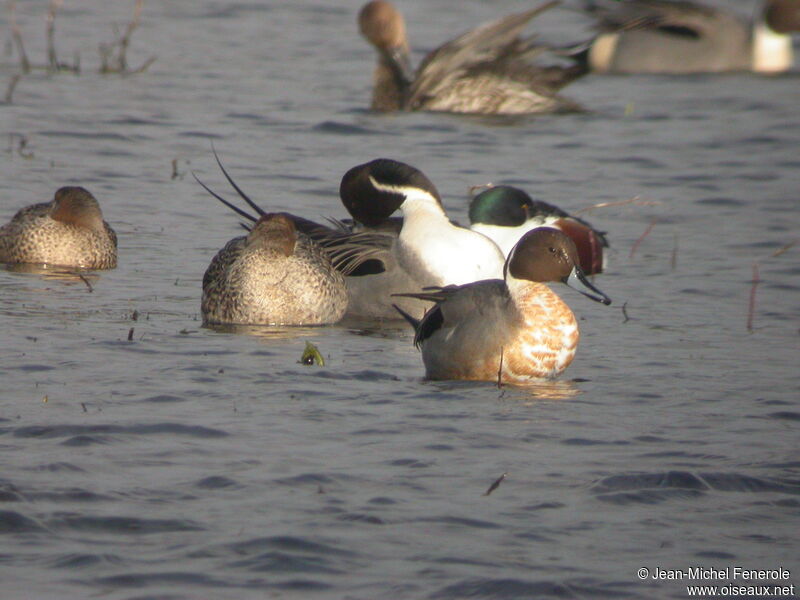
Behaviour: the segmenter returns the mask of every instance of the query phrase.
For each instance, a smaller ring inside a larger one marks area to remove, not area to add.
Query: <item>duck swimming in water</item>
[[[497,245],[484,235],[456,225],[447,218],[438,190],[428,177],[413,166],[391,159],[376,159],[352,168],[343,176],[340,186],[340,198],[355,222],[361,224],[356,232],[347,227],[327,227],[299,217],[282,213],[293,220],[297,229],[305,233],[326,249],[336,269],[345,274],[349,298],[348,316],[381,319],[398,319],[392,294],[422,289],[429,286],[443,286],[501,277],[505,258]],[[401,308],[420,318],[428,304],[415,298],[404,298],[399,301]],[[224,174],[245,202],[260,216],[266,213],[238,187],[220,164]],[[235,206],[206,187],[207,191],[243,217],[255,222],[257,217]],[[402,215],[402,220],[388,220],[397,209]]]
[[[765,0],[753,22],[720,8],[683,0],[628,0],[613,2],[588,2],[587,10],[597,19],[597,27],[602,31],[590,44],[586,51],[577,55],[592,71],[602,73],[661,73],[666,74],[711,73],[733,71],[751,71],[763,73],[777,73],[790,69],[793,62],[792,41],[788,33],[800,31],[800,0]]]
[[[204,275],[201,308],[205,324],[319,325],[336,323],[344,316],[347,306],[347,293],[342,274],[334,269],[328,256],[316,243],[296,229],[292,219],[282,214],[265,214],[259,218],[247,235],[235,238],[216,254]]]
[[[497,185],[483,191],[472,199],[469,210],[470,227],[492,239],[507,256],[524,233],[538,227],[549,226],[560,230],[571,238],[577,247],[580,266],[585,274],[592,275],[602,272],[605,267],[605,257],[604,250],[609,245],[603,232],[597,230],[584,220],[569,214],[555,206],[542,201],[534,201],[526,192],[513,186]]]
[[[546,282],[561,282],[574,287],[589,298],[607,305],[612,301],[589,282],[578,265],[577,249],[570,238],[556,229],[542,227],[526,233],[508,256],[502,279],[448,287],[411,296],[436,303],[420,320],[400,311],[415,329],[414,344],[421,349],[427,378],[490,381],[518,384],[530,383],[554,378],[561,374],[573,360],[579,338],[578,324],[570,308],[547,286]]]
[[[111,269],[117,266],[117,238],[115,232],[104,220],[98,201],[83,187],[63,187],[57,190],[52,201],[32,205],[19,210],[10,222],[0,228],[0,262],[11,263],[30,263],[82,269]]]
[[[404,19],[397,9],[387,0],[374,0],[363,6],[358,17],[360,32],[377,49],[378,61],[374,75],[372,109],[377,111],[418,110],[481,114],[518,114],[572,112],[583,110],[578,104],[557,94],[559,89],[587,71],[580,65],[565,67],[540,67],[528,61],[531,57],[544,51],[544,47],[535,45],[531,38],[520,38],[521,31],[533,17],[559,2],[549,2],[537,8],[502,18],[474,29],[439,47],[425,57],[415,73],[411,67]]]

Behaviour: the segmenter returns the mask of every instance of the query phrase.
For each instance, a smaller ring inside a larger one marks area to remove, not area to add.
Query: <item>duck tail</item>
[[[395,304],[391,304],[410,325],[411,325],[415,332],[418,330],[421,321],[415,318]]]

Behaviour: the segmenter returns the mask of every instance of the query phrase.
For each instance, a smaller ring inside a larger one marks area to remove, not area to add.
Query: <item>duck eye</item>
[[[552,247],[549,247],[548,250],[550,253],[555,254],[557,252],[556,248]]]

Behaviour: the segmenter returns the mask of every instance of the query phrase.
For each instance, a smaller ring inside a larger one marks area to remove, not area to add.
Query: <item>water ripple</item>
[[[202,426],[192,426],[179,423],[158,423],[156,424],[137,424],[128,426],[114,425],[79,425],[23,426],[14,430],[14,437],[31,438],[51,438],[103,434],[150,435],[157,434],[182,435],[201,438],[216,438],[228,436],[227,432]]]
[[[74,514],[70,513],[56,513],[51,518],[49,524],[56,528],[65,528],[85,532],[99,532],[109,534],[131,534],[142,535],[189,531],[204,531],[203,527],[196,523],[189,520],[179,519],[146,519],[135,517],[122,517],[106,516],[100,517]]]

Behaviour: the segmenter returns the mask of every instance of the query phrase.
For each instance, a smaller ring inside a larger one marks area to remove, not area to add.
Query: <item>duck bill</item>
[[[408,88],[414,80],[415,75],[412,69],[408,53],[402,46],[396,46],[387,49],[385,55],[391,67],[395,77],[402,88]]]
[[[611,299],[602,292],[591,283],[590,283],[579,266],[575,266],[572,270],[568,277],[563,280],[565,284],[575,289],[582,294],[593,300],[607,305],[611,305]]]

